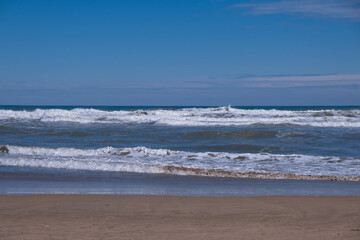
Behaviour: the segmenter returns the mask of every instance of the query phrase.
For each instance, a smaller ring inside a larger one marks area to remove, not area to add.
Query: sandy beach
[[[180,197],[144,196],[86,195],[24,195],[22,196],[0,196],[0,239],[127,239],[360,239],[360,197]]]

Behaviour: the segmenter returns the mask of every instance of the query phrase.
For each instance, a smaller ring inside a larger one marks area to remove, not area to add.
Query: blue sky
[[[360,105],[360,0],[251,1],[221,0],[203,0],[161,1],[157,0],[89,1],[52,1],[42,0],[22,1],[0,0],[0,104],[69,105],[286,105]]]

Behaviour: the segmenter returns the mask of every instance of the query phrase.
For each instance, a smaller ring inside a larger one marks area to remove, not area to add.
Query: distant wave
[[[175,151],[167,149],[152,149],[144,147],[124,148],[114,148],[110,147],[95,149],[53,148],[14,146],[7,146],[9,153],[0,153],[0,165],[12,166],[54,168],[87,170],[98,171],[107,171],[172,174],[183,175],[210,176],[250,178],[285,179],[313,179],[336,180],[345,180],[360,181],[360,159],[354,158],[347,158],[331,156],[291,155],[286,155],[263,153],[244,153],[240,154],[236,153],[218,152],[195,152]]]
[[[29,121],[52,122],[71,122],[85,124],[94,123],[117,124],[149,124],[179,126],[236,126],[259,125],[292,125],[303,126],[326,127],[360,127],[360,109],[344,109],[340,110],[336,109],[310,110],[286,110],[244,109],[233,108],[229,107],[207,108],[158,109],[130,110],[108,111],[94,109],[78,108],[70,110],[58,109],[38,109],[30,111],[0,110],[0,121]]]

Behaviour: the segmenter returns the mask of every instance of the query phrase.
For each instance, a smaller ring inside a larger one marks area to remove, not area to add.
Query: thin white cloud
[[[278,75],[256,76],[244,76],[232,78],[212,78],[192,80],[185,80],[173,82],[174,81],[164,82],[155,82],[146,86],[141,86],[142,88],[159,89],[194,89],[200,90],[223,88],[227,89],[230,88],[276,88],[299,87],[333,87],[340,86],[344,87],[355,86],[360,86],[360,74],[329,74],[327,75],[284,75],[276,76]],[[133,87],[139,87],[138,85]]]
[[[354,74],[350,75],[300,75],[278,76],[262,76],[246,77],[242,77],[235,79],[231,80],[230,84],[235,85],[239,87],[247,87],[264,88],[299,87],[316,87],[321,86],[325,87],[338,86],[360,86],[360,74]]]
[[[341,18],[350,20],[355,21],[360,21],[360,0],[287,0],[289,1],[266,2],[257,3],[235,4],[231,7],[246,9],[249,14],[255,15],[278,14],[299,14],[327,18]]]
[[[204,91],[218,89],[254,88],[278,88],[301,87],[360,87],[360,74],[329,74],[327,75],[275,75],[253,76],[227,77],[203,77],[195,79],[183,79],[176,81],[155,81],[148,83],[141,82],[128,84],[103,84],[100,86],[97,84],[75,85],[68,86],[52,85],[30,85],[26,83],[18,85],[6,85],[1,88],[6,89],[41,90],[62,89],[60,90],[83,89],[134,89],[161,90],[165,89],[175,91],[191,90],[198,91]]]
[[[241,78],[242,80],[255,81],[277,81],[275,82],[282,81],[300,81],[302,82],[307,81],[305,82],[312,81],[360,81],[360,74],[354,74],[352,75],[299,75],[279,76],[267,76],[249,77],[245,77]]]

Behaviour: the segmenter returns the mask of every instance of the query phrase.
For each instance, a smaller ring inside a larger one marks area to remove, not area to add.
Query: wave
[[[221,152],[195,152],[175,151],[167,149],[153,149],[144,147],[122,148],[116,148],[110,147],[95,149],[53,148],[14,146],[6,146],[10,153],[0,153],[0,165],[9,166],[53,168],[99,171],[108,171],[169,174],[207,176],[249,178],[284,179],[308,179],[331,180],[343,180],[360,181],[360,159],[354,158],[345,158],[332,156],[286,155],[263,153],[242,153],[244,154]]]
[[[244,131],[225,131],[227,132],[221,131],[200,131],[196,132],[184,133],[183,136],[189,138],[193,138],[197,139],[204,138],[217,138],[215,137],[224,138],[269,138],[277,136],[280,133],[276,131],[260,131],[250,130],[246,130]]]
[[[246,109],[238,109],[229,107],[207,108],[158,109],[106,111],[94,109],[78,108],[70,110],[58,109],[38,109],[30,111],[0,110],[0,120],[7,121],[29,121],[52,122],[70,122],[86,124],[91,123],[130,124],[149,124],[179,126],[236,126],[259,125],[292,125],[303,126],[326,127],[360,127],[360,109],[349,109],[337,110],[333,109],[313,110],[284,110]]]
[[[250,151],[251,153],[258,152],[268,152],[266,153],[282,150],[282,148],[281,147],[273,146],[253,145],[249,144],[229,144],[221,145],[217,144],[219,145],[210,145],[192,146],[191,149],[194,150],[201,150],[219,152],[245,152],[249,153]]]
[[[182,137],[194,139],[220,138],[227,138],[225,139],[234,138],[246,138],[250,139],[265,138],[271,138],[276,137],[280,138],[293,137],[302,137],[310,134],[304,132],[288,131],[270,131],[248,130],[244,130],[242,131],[200,131],[185,133],[182,134]]]

